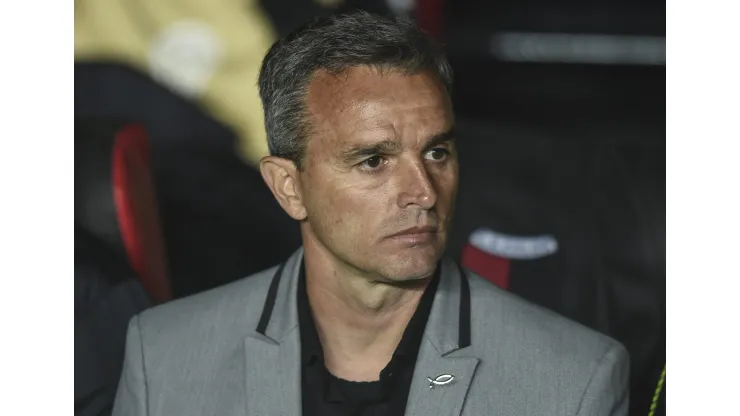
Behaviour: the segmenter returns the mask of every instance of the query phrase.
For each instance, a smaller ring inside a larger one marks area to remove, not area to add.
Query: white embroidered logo
[[[481,228],[473,232],[469,238],[469,243],[473,246],[487,253],[508,259],[523,260],[530,260],[544,257],[558,252],[558,243],[554,236],[550,235],[530,236],[525,237],[508,235],[485,228]]]

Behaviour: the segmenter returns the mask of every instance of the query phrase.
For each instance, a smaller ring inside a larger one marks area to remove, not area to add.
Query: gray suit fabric
[[[628,415],[628,356],[626,350],[616,341],[499,289],[479,276],[466,272],[464,277],[454,262],[443,260],[441,278],[418,355],[405,415],[492,415],[561,416],[570,415]],[[133,318],[129,324],[124,367],[113,411],[114,416],[193,415],[301,416],[301,365],[296,293],[302,250],[298,250],[285,264],[279,275],[273,268],[225,286],[150,309]],[[452,382],[431,387],[429,380],[445,374],[453,375]],[[462,327],[469,329],[470,345],[463,341]]]

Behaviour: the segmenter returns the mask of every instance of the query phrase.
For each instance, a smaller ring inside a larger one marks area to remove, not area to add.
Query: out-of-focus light
[[[154,37],[149,49],[148,58],[149,70],[153,77],[158,81],[179,93],[190,98],[200,98],[214,74],[222,62],[224,51],[222,41],[213,29],[206,22],[186,20],[176,22],[166,27]]]
[[[655,36],[612,35],[596,34],[530,33],[519,33],[511,32],[497,34],[492,37],[490,44],[490,50],[499,60],[515,62],[570,63],[593,64],[643,65],[656,66],[665,65],[665,37]]]
[[[415,4],[415,0],[386,0],[386,3],[391,10],[396,14],[405,14],[410,12],[414,8]]]

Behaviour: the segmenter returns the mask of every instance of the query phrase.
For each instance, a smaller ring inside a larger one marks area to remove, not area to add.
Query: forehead
[[[427,73],[408,75],[392,70],[381,71],[370,67],[355,67],[337,76],[322,71],[317,73],[307,87],[306,104],[312,131],[310,142],[319,141],[335,147],[384,135],[383,139],[393,138],[415,140],[443,132],[452,125],[452,111],[449,98],[442,84],[433,76]]]

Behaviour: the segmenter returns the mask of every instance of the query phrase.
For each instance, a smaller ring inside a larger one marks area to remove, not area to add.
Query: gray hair
[[[273,45],[264,58],[259,76],[259,90],[264,110],[265,124],[269,149],[272,155],[292,160],[298,167],[302,168],[306,142],[310,129],[305,102],[307,86],[318,69],[336,75],[358,66],[371,66],[381,70],[395,70],[409,75],[427,71],[438,78],[450,95],[452,87],[452,71],[443,52],[433,39],[409,21],[384,17],[363,12],[354,13],[317,19],[293,32]]]

